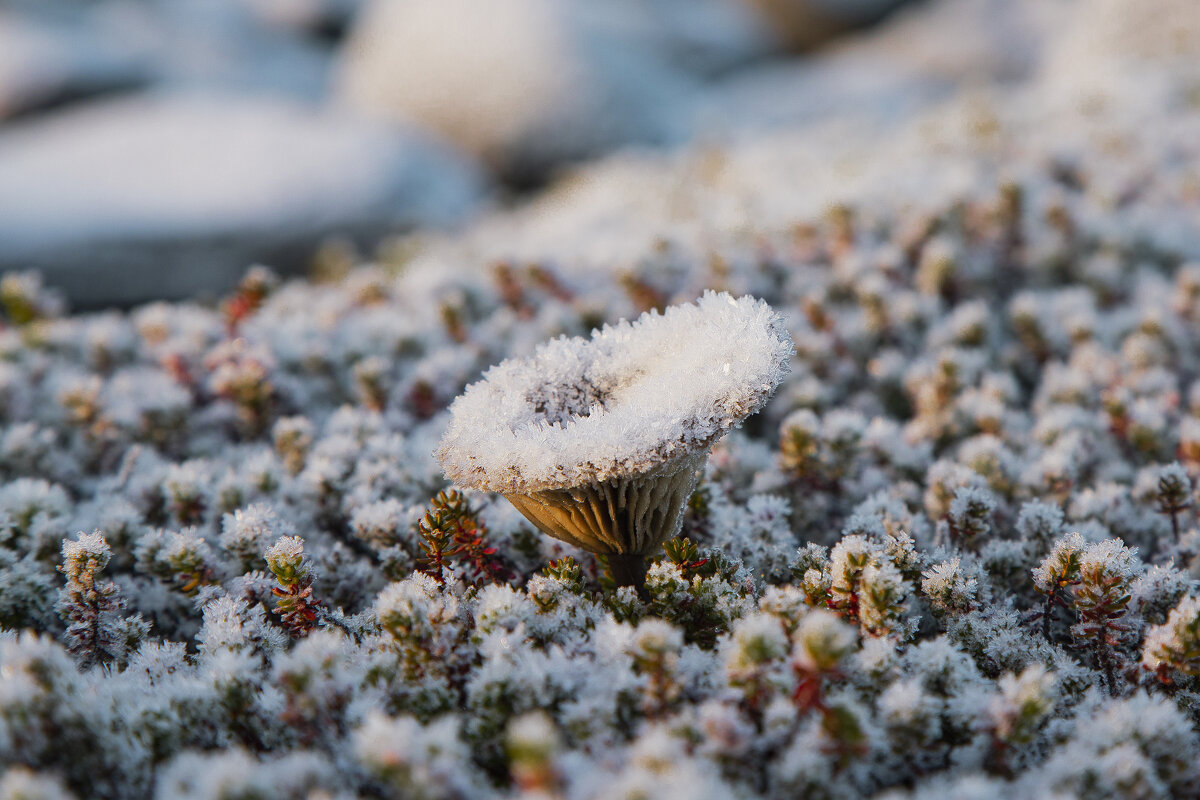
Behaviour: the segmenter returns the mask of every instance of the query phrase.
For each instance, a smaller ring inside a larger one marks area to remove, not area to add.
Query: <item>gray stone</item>
[[[483,183],[476,170],[443,147],[414,134],[285,102],[229,97],[149,96],[93,104],[0,129],[0,270],[35,268],[43,272],[49,284],[62,288],[76,308],[129,303],[154,298],[179,298],[226,290],[251,263],[265,263],[285,273],[305,269],[314,246],[329,235],[368,240],[408,227],[453,225],[471,214],[483,200]]]
[[[584,159],[627,144],[669,144],[679,142],[699,81],[679,64],[646,17],[630,14],[626,3],[538,0],[374,0],[360,17],[343,50],[337,92],[351,106],[380,117],[420,125],[481,159],[499,174],[517,180],[542,175],[563,162]],[[691,33],[693,46],[713,50],[698,33]]]

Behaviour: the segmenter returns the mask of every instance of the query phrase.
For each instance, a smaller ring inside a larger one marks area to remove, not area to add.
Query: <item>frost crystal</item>
[[[1079,568],[1079,559],[1086,546],[1084,539],[1078,532],[1072,532],[1056,542],[1053,548],[1040,565],[1031,572],[1035,586],[1044,593],[1053,592],[1077,579]]]
[[[222,520],[222,532],[219,540],[222,547],[246,566],[257,561],[265,549],[281,532],[282,523],[271,507],[265,504],[255,504],[225,515]]]
[[[62,570],[69,581],[89,583],[93,582],[95,574],[101,571],[108,564],[112,551],[99,531],[88,534],[81,533],[77,539],[64,541],[62,546],[63,566]]]
[[[1170,613],[1165,623],[1151,628],[1147,631],[1143,646],[1142,664],[1148,669],[1161,670],[1172,668],[1188,675],[1200,675],[1200,597],[1189,596],[1183,598]]]
[[[977,578],[966,575],[960,566],[960,558],[956,557],[948,561],[937,564],[922,574],[921,588],[935,608],[945,612],[961,612],[969,610],[975,601],[978,588]]]

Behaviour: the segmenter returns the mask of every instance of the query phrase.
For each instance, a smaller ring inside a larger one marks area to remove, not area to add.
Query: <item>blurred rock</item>
[[[518,181],[539,177],[562,162],[581,159],[625,144],[669,144],[680,140],[702,76],[768,53],[773,45],[767,33],[745,11],[720,0],[633,2],[522,0],[375,0],[359,19],[348,39],[340,74],[340,94],[352,105],[388,119],[413,122],[442,136],[483,160],[499,174]]]
[[[765,16],[775,32],[789,49],[800,51],[807,50],[824,43],[842,32],[875,22],[906,0],[745,0]]]
[[[139,55],[99,36],[91,14],[81,8],[80,17],[53,20],[9,10],[0,10],[0,120],[49,106],[103,92],[126,88],[146,82],[150,74],[148,66]]]
[[[365,0],[237,0],[253,11],[262,22],[270,26],[301,33],[316,34],[340,32],[362,5]]]
[[[325,98],[333,52],[329,46],[306,35],[300,17],[288,25],[278,16],[272,17],[266,6],[249,0],[149,0],[138,5],[110,9],[115,16],[120,10],[123,24],[122,41],[145,52],[153,65],[157,87],[263,94],[315,102]]]
[[[79,307],[126,304],[157,297],[178,298],[215,293],[233,284],[249,263],[264,262],[287,273],[305,269],[314,247],[329,234],[370,240],[400,228],[453,225],[472,213],[483,200],[483,184],[476,170],[444,148],[417,135],[280,101],[223,97],[145,97],[94,104],[0,129],[0,270],[38,268]]]
[[[848,35],[809,58],[776,61],[741,72],[714,86],[704,99],[696,118],[696,138],[714,140],[726,135],[743,136],[764,130],[792,128],[835,120],[865,125],[892,125],[962,89],[1009,83],[1025,79],[1038,69],[1044,56],[1045,40],[1064,17],[1061,7],[1032,0],[930,0],[898,10],[883,26]]]
[[[672,66],[700,78],[712,78],[780,53],[780,41],[760,14],[739,0],[611,0],[602,4],[590,3],[586,0],[568,0],[582,5],[589,13],[595,15],[593,24],[602,24],[610,33],[635,42]]]

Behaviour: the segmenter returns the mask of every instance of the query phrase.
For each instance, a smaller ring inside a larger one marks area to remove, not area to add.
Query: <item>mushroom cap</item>
[[[787,372],[794,347],[779,315],[762,300],[708,291],[695,303],[680,305],[602,328],[589,337],[561,337],[539,346],[532,357],[506,360],[490,369],[451,404],[450,421],[436,454],[448,478],[455,483],[511,496],[566,489],[668,472],[692,454],[705,454],[717,439],[764,405]]]

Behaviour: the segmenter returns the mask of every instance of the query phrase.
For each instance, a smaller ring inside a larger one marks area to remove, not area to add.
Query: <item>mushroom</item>
[[[684,507],[700,478],[710,449],[718,439],[764,405],[787,372],[794,348],[780,316],[761,300],[708,291],[695,304],[683,304],[595,330],[590,339],[561,337],[539,346],[531,358],[506,360],[490,369],[451,404],[449,424],[436,454],[448,478],[459,485],[500,493],[543,533],[591,552],[608,556],[610,571],[619,585],[643,586],[646,559],[681,529]]]

